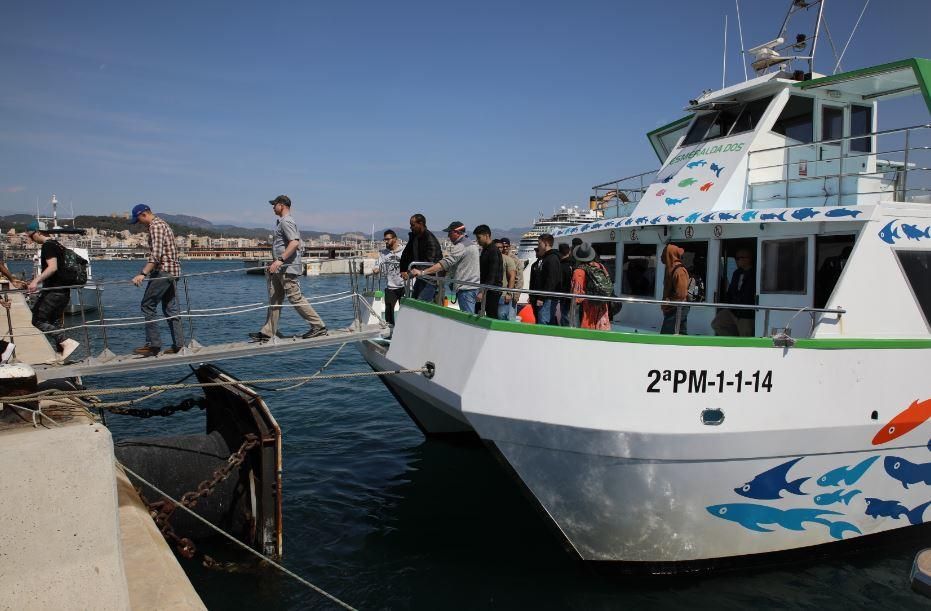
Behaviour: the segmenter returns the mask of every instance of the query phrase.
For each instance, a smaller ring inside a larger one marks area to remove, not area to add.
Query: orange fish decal
[[[707,182],[700,187],[700,191],[705,192],[706,192],[712,187],[714,183],[712,182]]]
[[[872,441],[872,445],[880,445],[897,438],[911,431],[919,426],[931,417],[931,398],[923,401],[916,400],[907,408],[891,419],[881,430],[877,432]]]

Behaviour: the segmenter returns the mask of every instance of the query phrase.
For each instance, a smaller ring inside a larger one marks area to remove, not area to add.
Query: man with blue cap
[[[140,273],[132,279],[133,284],[140,287],[144,280],[149,279],[141,304],[141,309],[145,319],[146,344],[133,352],[145,356],[156,356],[161,350],[162,343],[157,323],[157,307],[160,303],[168,323],[172,339],[172,347],[163,352],[170,354],[176,353],[182,349],[183,338],[180,317],[180,309],[176,292],[176,279],[181,273],[173,231],[165,221],[156,216],[147,204],[137,204],[131,211],[131,224],[141,223],[148,228],[148,258]]]

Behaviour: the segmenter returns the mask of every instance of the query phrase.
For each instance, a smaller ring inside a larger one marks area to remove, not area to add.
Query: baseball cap
[[[454,231],[459,231],[467,234],[465,225],[460,221],[453,221],[442,231],[449,232]]]
[[[43,221],[34,220],[27,224],[26,231],[28,233],[39,231],[47,231],[47,224]]]
[[[501,243],[506,245],[510,245],[511,243],[510,239],[506,237],[503,237],[499,239]]]
[[[138,204],[133,207],[131,211],[131,215],[130,224],[135,224],[139,221],[138,217],[140,213],[147,212],[151,212],[151,208],[145,204]]]
[[[291,201],[289,197],[285,195],[280,195],[273,199],[268,201],[271,205],[275,205],[279,203],[286,205],[290,208],[291,206]]]

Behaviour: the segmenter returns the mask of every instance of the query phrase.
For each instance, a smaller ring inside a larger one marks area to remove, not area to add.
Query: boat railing
[[[890,197],[895,201],[921,201],[923,195],[931,194],[931,123],[878,131],[854,136],[754,150],[749,153],[746,174],[746,208],[870,204]]]
[[[770,315],[776,311],[794,314],[782,328],[774,329],[771,337],[776,346],[788,346],[794,344],[794,339],[790,336],[792,323],[799,315],[808,315],[810,322],[809,337],[821,317],[831,316],[836,323],[848,310],[840,308],[824,308],[766,305],[757,304],[751,305],[714,302],[686,302],[638,297],[618,296],[600,296],[520,288],[510,288],[448,278],[444,276],[421,274],[416,276],[437,286],[434,302],[442,306],[447,286],[451,283],[458,287],[503,293],[512,293],[528,294],[528,299],[570,299],[569,323],[571,327],[577,327],[579,300],[626,304],[644,304],[675,307],[676,313],[674,335],[680,334],[682,320],[687,314],[690,308],[705,308],[735,310],[749,310],[763,313],[764,319],[763,329],[769,329]],[[405,297],[411,297],[412,282],[406,284]],[[481,316],[485,316],[485,303],[483,300],[477,314]]]
[[[657,169],[609,181],[592,187],[594,201],[598,204],[606,217],[616,217],[629,215],[643,196],[650,184],[654,182],[659,169]]]
[[[10,309],[6,308],[8,330],[6,336],[12,344],[16,336],[33,335],[51,335],[70,332],[82,333],[88,357],[103,362],[115,356],[111,350],[110,332],[117,328],[137,326],[177,319],[181,320],[180,328],[182,336],[178,340],[183,350],[196,350],[202,347],[195,338],[195,320],[226,317],[275,308],[299,307],[300,304],[283,303],[271,305],[271,291],[265,292],[268,296],[265,300],[239,304],[205,308],[194,308],[192,304],[190,284],[201,279],[245,272],[249,267],[188,273],[177,276],[166,275],[149,278],[145,282],[168,282],[172,284],[179,303],[180,312],[175,316],[166,316],[147,320],[142,316],[109,317],[105,308],[103,288],[133,285],[133,280],[97,280],[91,285],[67,285],[51,287],[42,287],[33,292],[23,288],[12,288],[5,282],[0,289],[0,297],[21,294],[27,296],[40,294],[47,291],[75,290],[79,301],[80,324],[73,324],[49,331],[32,328],[25,332],[21,330],[14,332]],[[352,300],[353,310],[353,330],[361,330],[363,326],[363,310],[367,309],[379,322],[380,326],[387,327],[385,321],[371,306],[365,298],[364,289],[359,279],[361,266],[357,267],[354,257],[350,262],[350,287],[346,290],[323,295],[315,295],[307,301],[314,306],[345,300]],[[97,307],[97,319],[86,318],[85,304],[89,297]],[[103,350],[95,357],[93,350],[95,343],[92,338],[102,342]],[[266,285],[270,284],[271,276],[266,268]]]

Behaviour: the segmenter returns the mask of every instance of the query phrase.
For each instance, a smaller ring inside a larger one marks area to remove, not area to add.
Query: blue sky
[[[455,219],[501,227],[526,226],[538,212],[550,212],[563,203],[586,203],[592,185],[659,166],[644,133],[680,116],[687,100],[706,88],[720,87],[723,17],[729,14],[728,84],[742,80],[733,0],[630,2],[265,2],[30,2],[3,2],[0,17],[0,211],[29,211],[55,193],[79,213],[110,213],[144,201],[158,211],[193,214],[218,222],[256,225],[272,223],[266,200],[285,192],[295,201],[294,212],[305,229],[343,230],[402,225],[413,211],[425,212],[433,228]],[[846,70],[914,56],[929,57],[930,0],[873,0],[843,61]],[[770,40],[777,34],[788,1],[741,0],[746,46]],[[827,22],[837,47],[843,47],[863,4],[861,0],[836,0],[827,4]],[[927,112],[913,99],[880,127],[928,122]],[[834,57],[825,38],[819,44],[819,72],[831,72]]]

